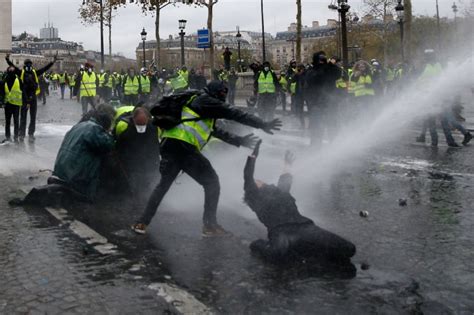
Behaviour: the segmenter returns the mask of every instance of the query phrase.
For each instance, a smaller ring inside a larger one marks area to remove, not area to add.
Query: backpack
[[[183,107],[187,105],[192,102],[195,98],[202,94],[202,92],[197,90],[189,90],[183,92],[163,97],[158,103],[158,104],[153,107],[150,112],[153,117],[153,124],[164,130],[168,130],[173,128],[184,122],[189,121],[197,121],[202,119],[200,118],[196,118],[182,119],[182,113]]]

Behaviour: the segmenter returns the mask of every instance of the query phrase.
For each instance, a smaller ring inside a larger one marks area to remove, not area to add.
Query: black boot
[[[416,138],[416,142],[423,143],[425,143],[426,140],[424,135],[421,135]]]
[[[463,145],[467,145],[470,141],[472,138],[472,134],[469,132],[464,135],[464,140],[462,142]]]

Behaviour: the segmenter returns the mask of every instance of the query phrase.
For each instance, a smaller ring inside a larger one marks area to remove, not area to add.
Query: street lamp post
[[[103,0],[92,0],[96,3],[99,4],[100,8],[100,30],[101,50],[101,67],[103,70],[104,66],[104,37],[103,20],[104,22],[103,15]],[[83,5],[90,2],[90,0],[83,0]]]
[[[264,9],[263,0],[261,0],[261,15],[262,33],[262,62],[265,62],[266,60],[266,53],[265,40],[265,36],[264,19]]]
[[[347,31],[347,22],[346,15],[350,8],[350,7],[345,0],[338,0],[338,12],[340,13],[341,23],[341,33],[342,51],[342,55],[343,65],[345,69],[348,69],[349,62],[348,61],[348,52]]]
[[[141,33],[140,33],[143,44],[142,48],[143,50],[143,68],[146,68],[146,60],[145,49],[145,45],[146,41],[147,33],[144,27]]]
[[[236,36],[238,48],[238,59],[237,61],[239,72],[242,72],[241,61],[241,39],[242,35],[241,35],[239,27],[237,25],[237,32]]]
[[[185,64],[184,45],[184,37],[186,33],[184,31],[187,21],[187,20],[182,19],[180,20],[179,21],[179,25],[180,33],[179,33],[181,40],[181,66],[183,67]]]
[[[441,50],[441,33],[440,22],[439,9],[438,0],[436,0],[436,12],[437,24],[438,42],[438,49]]]
[[[454,19],[455,31],[457,31],[457,16],[458,8],[455,2],[453,2],[452,8],[454,15]]]
[[[404,18],[404,7],[402,3],[402,0],[398,0],[398,3],[396,7],[395,8],[398,18],[398,22],[400,26],[400,45],[402,62],[406,61],[405,60],[404,55],[404,24],[403,26]]]

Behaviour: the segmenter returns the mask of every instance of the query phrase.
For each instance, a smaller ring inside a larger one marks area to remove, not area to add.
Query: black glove
[[[243,137],[241,137],[240,144],[242,146],[252,149],[257,141],[260,139],[252,133],[253,134],[249,134]]]
[[[274,119],[274,120],[267,122],[265,122],[265,124],[263,128],[261,129],[263,130],[267,133],[269,134],[273,134],[272,130],[273,131],[278,131],[281,129],[282,123],[280,119]]]

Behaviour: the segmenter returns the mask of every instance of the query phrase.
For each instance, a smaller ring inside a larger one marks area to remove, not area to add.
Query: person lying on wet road
[[[252,252],[271,262],[288,262],[307,259],[312,257],[326,259],[343,263],[348,262],[356,251],[355,245],[344,239],[315,225],[313,221],[299,213],[294,197],[290,193],[292,182],[292,175],[287,171],[294,161],[294,157],[288,150],[285,155],[285,171],[280,177],[277,185],[270,185],[254,179],[255,165],[261,143],[261,139],[255,147],[252,155],[248,157],[244,171],[244,200],[247,204],[256,214],[260,222],[264,224],[268,232],[268,240],[259,239],[251,243],[250,248]]]

